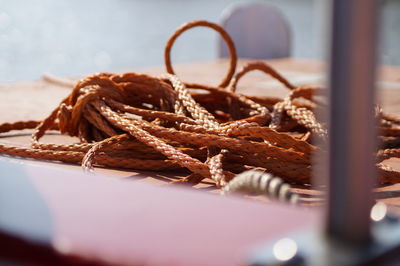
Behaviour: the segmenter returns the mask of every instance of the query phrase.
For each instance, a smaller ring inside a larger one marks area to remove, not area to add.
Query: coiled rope
[[[178,182],[194,185],[206,178],[214,181],[217,187],[224,187],[241,172],[257,168],[275,176],[288,183],[309,184],[311,179],[311,155],[319,149],[311,141],[316,137],[323,139],[328,137],[324,124],[316,120],[315,112],[322,104],[312,98],[323,90],[316,87],[296,87],[264,62],[251,63],[235,74],[237,61],[234,44],[229,36],[219,25],[205,21],[200,20],[186,23],[176,31],[167,42],[165,50],[165,59],[167,74],[160,78],[138,73],[113,74],[107,73],[96,74],[85,78],[76,83],[71,92],[43,121],[24,121],[0,124],[0,134],[14,130],[34,129],[30,148],[0,144],[0,154],[21,157],[81,164],[84,169],[91,170],[95,166],[158,171],[186,169],[191,173]],[[171,62],[170,53],[174,42],[184,31],[199,26],[208,27],[217,31],[227,43],[231,55],[228,73],[218,86],[182,82],[174,73]],[[382,164],[383,160],[393,157],[400,157],[400,119],[377,111],[382,149],[377,152],[379,183],[394,183],[400,181],[400,173]],[[239,80],[252,70],[259,70],[273,77],[289,90],[288,96],[284,98],[246,96],[235,91]],[[51,129],[80,139],[80,143],[68,145],[40,143],[40,139]],[[244,186],[252,182],[243,181],[242,175],[237,182]],[[257,182],[251,184],[253,191],[255,184],[267,184],[257,177]],[[269,187],[258,187],[267,192]]]

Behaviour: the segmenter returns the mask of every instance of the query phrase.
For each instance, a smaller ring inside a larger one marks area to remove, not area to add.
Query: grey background
[[[61,76],[81,74],[163,64],[163,47],[170,34],[182,23],[195,19],[205,19],[217,22],[223,9],[234,3],[243,2],[234,0],[75,0],[0,0],[0,82],[36,79],[46,72]],[[323,58],[324,45],[327,40],[322,22],[327,20],[323,7],[324,0],[265,0],[281,9],[291,25],[293,37],[292,55],[296,57],[311,58]],[[209,60],[216,57],[216,34],[206,29],[200,28],[187,33],[178,40],[173,50],[173,62],[179,62]],[[385,64],[400,64],[400,1],[385,1],[383,9],[383,26],[380,57]]]

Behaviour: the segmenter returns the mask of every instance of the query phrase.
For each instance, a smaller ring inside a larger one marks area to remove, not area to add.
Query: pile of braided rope
[[[111,74],[102,73],[87,77],[77,82],[70,93],[48,117],[41,121],[27,121],[0,124],[0,133],[16,130],[34,129],[31,147],[27,148],[0,144],[0,154],[14,156],[81,164],[86,170],[98,166],[142,170],[162,171],[184,169],[191,172],[178,182],[194,185],[207,178],[214,181],[217,187],[223,188],[239,173],[252,169],[259,169],[278,177],[288,183],[309,184],[311,179],[311,156],[320,149],[313,144],[314,139],[327,139],[326,125],[316,120],[315,111],[326,105],[312,96],[324,93],[320,87],[296,87],[264,62],[251,63],[235,74],[237,59],[234,44],[228,34],[218,25],[206,21],[198,20],[182,25],[171,37],[166,44],[165,55],[167,74],[160,78],[138,73]],[[183,83],[174,73],[170,58],[171,48],[177,37],[185,31],[196,26],[208,27],[217,31],[227,43],[230,53],[230,67],[226,76],[219,86]],[[376,154],[379,183],[395,183],[400,181],[400,173],[382,164],[383,159],[400,156],[400,119],[384,114],[377,109],[378,126],[381,148]],[[286,98],[246,96],[235,92],[238,81],[247,73],[254,70],[262,71],[281,82],[289,91]],[[80,143],[68,145],[40,143],[40,139],[49,129],[80,138]]]

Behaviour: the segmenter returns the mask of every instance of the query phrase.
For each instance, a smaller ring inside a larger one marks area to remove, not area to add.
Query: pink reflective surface
[[[6,176],[1,177],[3,183],[12,179],[15,173],[33,187],[32,193],[41,198],[49,213],[44,222],[48,227],[47,232],[42,232],[44,238],[49,237],[48,242],[60,252],[103,263],[122,264],[144,263],[151,265],[235,265],[243,263],[249,251],[257,244],[280,237],[316,224],[317,215],[314,211],[297,209],[282,205],[261,203],[235,198],[225,198],[215,195],[170,187],[156,187],[145,184],[99,176],[92,176],[73,171],[61,171],[57,169],[23,165],[18,165],[18,170],[13,171],[9,169]],[[12,233],[25,235],[30,226],[21,226]],[[7,205],[7,198],[1,206]]]

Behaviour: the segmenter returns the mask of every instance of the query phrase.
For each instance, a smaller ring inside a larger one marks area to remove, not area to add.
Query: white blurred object
[[[231,6],[223,11],[221,17],[221,24],[224,28],[231,36],[235,44],[237,52],[239,57],[263,59],[288,57],[290,55],[291,43],[291,34],[289,25],[286,19],[278,8],[264,3],[251,3],[247,4],[240,4]],[[228,57],[229,54],[226,46],[220,37],[218,40],[218,57]]]

